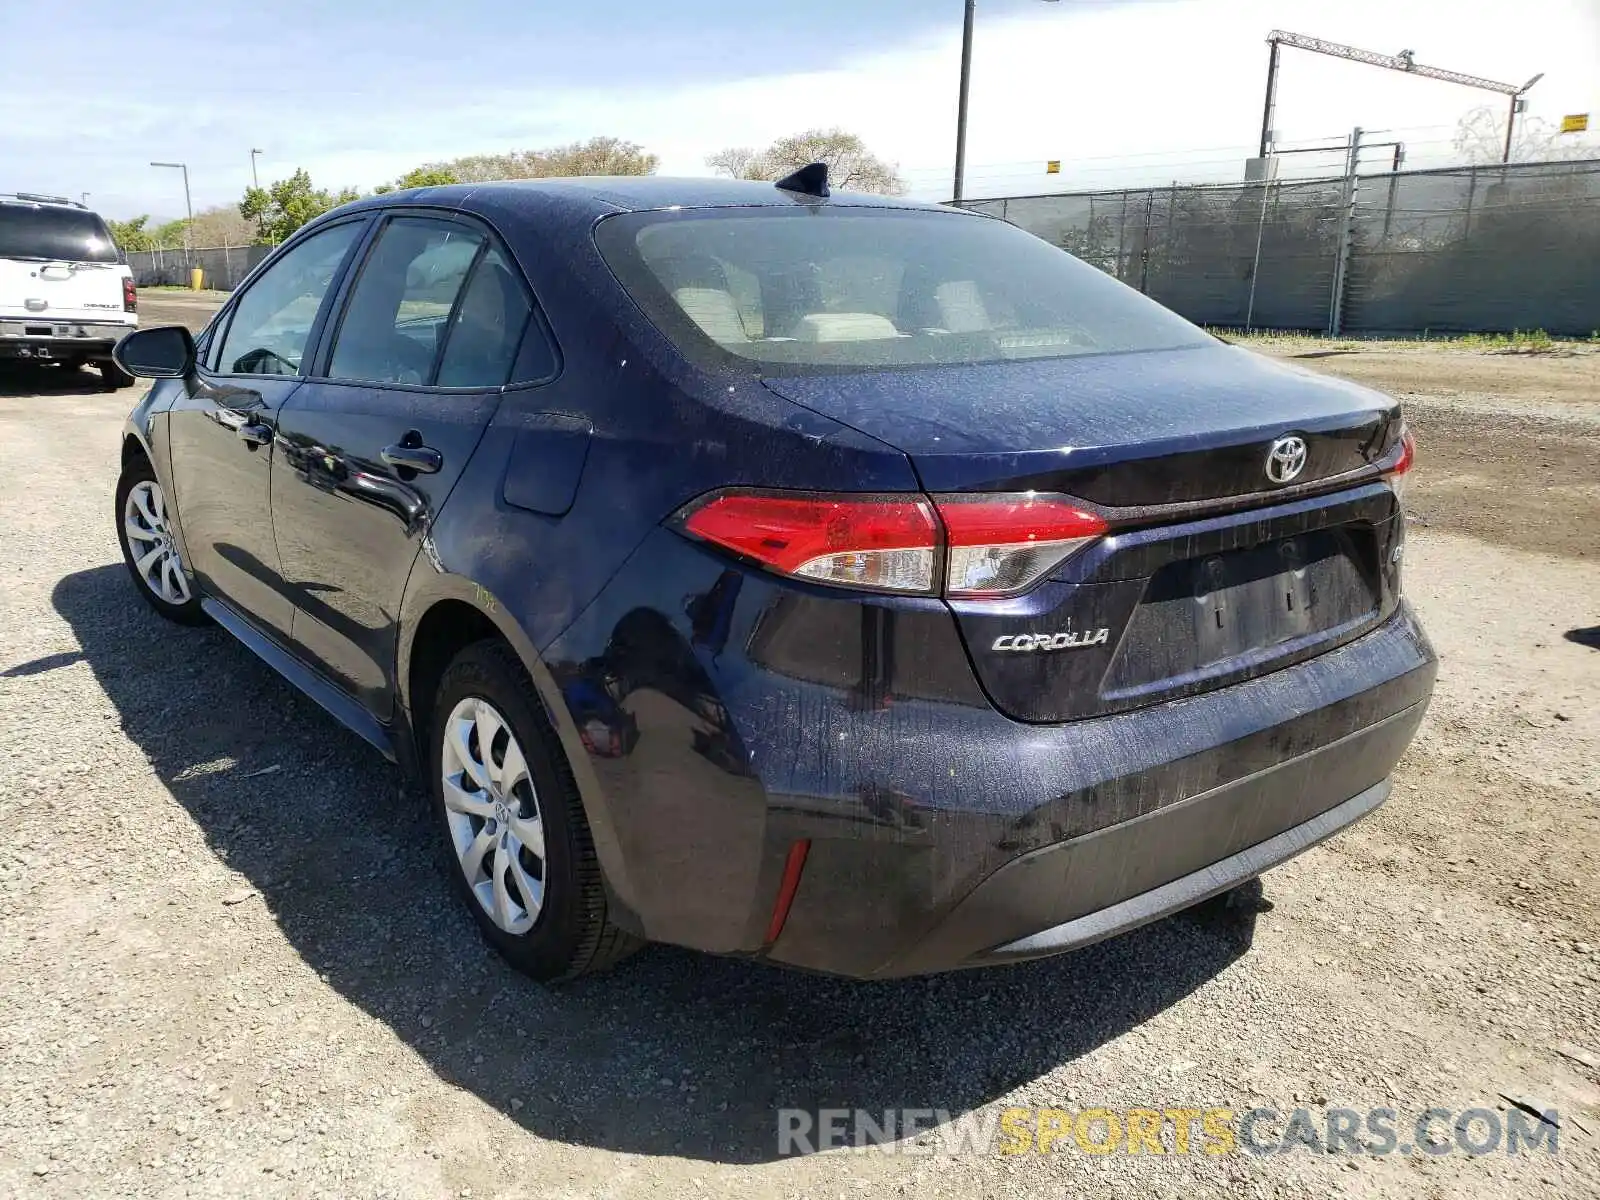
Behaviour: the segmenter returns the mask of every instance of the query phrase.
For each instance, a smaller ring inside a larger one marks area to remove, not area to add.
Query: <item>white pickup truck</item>
[[[64,197],[20,193],[0,195],[0,366],[10,362],[54,362],[73,367],[95,363],[110,390],[134,382],[110,358],[115,342],[137,326],[137,297],[133,279],[101,217]]]

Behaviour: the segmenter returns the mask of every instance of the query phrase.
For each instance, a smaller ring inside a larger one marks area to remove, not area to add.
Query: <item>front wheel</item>
[[[487,640],[465,648],[446,670],[434,699],[429,777],[435,810],[445,839],[446,869],[485,939],[515,967],[541,982],[569,979],[607,967],[639,946],[637,940],[609,922],[604,885],[582,804],[556,735],[533,695],[532,684],[515,655],[502,643]]]
[[[163,617],[182,624],[201,624],[205,619],[196,590],[185,573],[171,525],[166,497],[149,461],[139,456],[125,467],[117,488],[118,537],[126,565],[142,597]]]

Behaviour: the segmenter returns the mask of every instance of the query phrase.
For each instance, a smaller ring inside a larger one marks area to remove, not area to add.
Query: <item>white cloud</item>
[[[1014,17],[979,16],[969,148],[969,194],[1204,177],[1237,177],[1256,140],[1267,54],[1264,35],[1275,25],[1390,53],[1410,47],[1419,61],[1519,83],[1539,70],[1547,74],[1531,95],[1531,113],[1553,119],[1565,112],[1600,111],[1600,0],[1525,0],[1513,9],[1483,0],[1346,0],[1336,7],[1307,0],[1197,1],[1086,8],[1041,4]],[[277,177],[303,164],[324,184],[375,184],[426,160],[611,134],[639,141],[662,156],[664,173],[704,174],[704,155],[725,145],[762,143],[804,127],[842,124],[901,166],[921,196],[948,195],[960,30],[957,6],[948,32],[844,59],[838,69],[800,74],[761,74],[757,63],[745,79],[661,89],[638,77],[581,89],[493,85],[462,94],[407,87],[275,96],[265,79],[247,89],[211,88],[202,112],[173,89],[171,109],[118,114],[118,147],[141,144],[131,155],[102,145],[92,160],[104,179],[82,179],[82,161],[54,187],[103,187],[110,211],[174,210],[167,179],[152,179],[144,159],[185,157],[194,164],[197,206],[234,199],[248,180],[248,146],[264,145],[263,177]],[[1352,126],[1403,131],[1414,166],[1446,148],[1458,118],[1474,105],[1504,103],[1496,96],[1286,50],[1277,126],[1282,140],[1342,139]],[[1050,157],[1065,161],[1060,179],[1043,174]],[[112,113],[102,96],[96,120]]]

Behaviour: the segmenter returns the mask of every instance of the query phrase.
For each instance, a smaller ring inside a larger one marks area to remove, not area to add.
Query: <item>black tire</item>
[[[137,555],[131,550],[125,517],[129,495],[137,485],[146,482],[161,486],[151,464],[141,455],[136,455],[125,466],[117,485],[114,515],[119,543],[125,563],[137,591],[156,612],[168,620],[185,625],[197,625],[205,623],[207,619],[201,608],[199,592],[192,579],[188,581],[189,596],[186,602],[176,605],[156,593],[135,566]]]
[[[102,378],[104,389],[110,391],[115,391],[130,386],[136,382],[136,377],[121,369],[114,361],[107,359],[96,364]]]
[[[464,648],[446,669],[434,698],[427,761],[429,790],[440,839],[443,867],[486,941],[518,970],[543,983],[567,980],[608,968],[644,943],[610,923],[602,875],[582,803],[561,745],[518,658],[504,643],[487,639]],[[536,794],[544,835],[544,903],[530,930],[516,935],[497,926],[474,894],[455,852],[444,797],[443,774],[444,740],[450,715],[461,701],[474,697],[487,701],[504,718],[523,753]]]

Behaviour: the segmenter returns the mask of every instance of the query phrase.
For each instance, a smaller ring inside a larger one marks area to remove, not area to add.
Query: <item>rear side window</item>
[[[507,384],[532,307],[522,286],[496,247],[488,249],[478,263],[452,321],[436,383],[453,387],[499,386]]]
[[[458,223],[427,218],[399,217],[388,222],[362,267],[336,337],[328,373],[331,378],[386,383],[456,387],[497,387],[507,383],[531,309],[525,290],[501,254],[482,233]]]
[[[10,204],[0,204],[0,258],[37,259],[82,262],[114,263],[118,261],[118,251],[104,222],[97,214],[72,208]]]
[[[310,334],[330,285],[351,244],[364,227],[361,221],[351,221],[320,231],[291,248],[254,280],[236,305],[219,353],[217,370],[226,374],[298,375]]]
[[[741,208],[620,214],[600,222],[596,242],[613,271],[654,322],[688,357],[710,366],[745,360],[772,374],[965,364],[1174,348],[1208,341],[1198,328],[1102,272],[1023,231],[1000,221],[947,212],[819,206]]]
[[[337,333],[328,372],[331,378],[390,383],[425,384],[431,381],[451,312],[484,239],[478,234],[451,222],[399,217],[388,222],[362,266]]]

